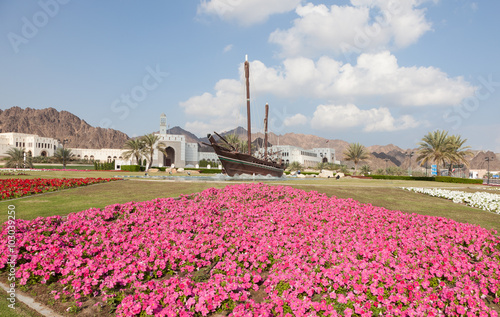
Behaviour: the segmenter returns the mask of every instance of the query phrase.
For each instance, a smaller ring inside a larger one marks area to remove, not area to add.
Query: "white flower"
[[[463,203],[469,206],[496,213],[500,215],[500,195],[486,192],[472,192],[454,191],[435,188],[430,188],[402,187],[402,189],[419,193],[423,193],[431,196],[443,198],[451,200],[455,203]]]

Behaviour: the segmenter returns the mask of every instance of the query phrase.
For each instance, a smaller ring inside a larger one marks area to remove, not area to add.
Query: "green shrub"
[[[484,180],[480,179],[473,179],[463,178],[444,176],[437,176],[436,178],[435,176],[435,181],[439,182],[454,183],[473,184],[482,184]]]
[[[136,172],[137,172],[141,171],[141,166],[137,165],[121,165],[121,170],[125,171]]]
[[[115,160],[111,161],[113,162],[105,163],[101,163],[97,161],[94,162],[94,169],[97,170],[114,170],[115,168]]]
[[[154,168],[159,170],[160,171],[164,172],[165,171],[167,167],[163,167],[153,166],[150,168]]]
[[[399,180],[408,180],[427,181],[434,181],[435,179],[434,177],[416,176],[404,176],[384,175],[371,175],[369,176],[373,178],[371,179],[380,179]]]
[[[222,173],[222,170],[220,169],[199,169],[199,172],[202,174],[217,174]]]
[[[305,175],[319,175],[319,173],[317,172],[302,172],[301,170],[300,174]],[[286,175],[290,175],[291,173],[291,171],[286,171],[284,172]]]

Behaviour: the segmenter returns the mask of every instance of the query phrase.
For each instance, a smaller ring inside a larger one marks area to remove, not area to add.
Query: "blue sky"
[[[135,136],[157,131],[160,113],[166,113],[170,127],[179,126],[201,136],[213,131],[224,131],[246,123],[243,65],[246,53],[250,60],[253,131],[262,131],[264,104],[270,103],[270,131],[280,134],[291,132],[308,134],[370,145],[391,143],[404,148],[416,147],[416,143],[429,131],[443,129],[468,139],[468,144],[475,149],[500,151],[500,78],[499,1],[441,0],[353,0],[349,1],[251,0],[159,1],[99,1],[42,0],[38,1],[0,1],[0,107],[54,108],[71,112],[95,126],[111,127]]]

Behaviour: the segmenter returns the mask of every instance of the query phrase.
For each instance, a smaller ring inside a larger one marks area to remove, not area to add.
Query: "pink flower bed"
[[[298,316],[312,315],[335,316],[462,316],[497,316],[496,312],[486,306],[486,300],[498,301],[500,294],[500,238],[486,229],[441,218],[402,213],[312,192],[306,192],[288,187],[257,184],[240,184],[220,189],[208,189],[194,196],[109,206],[103,209],[92,209],[69,215],[67,220],[57,216],[29,221],[18,220],[16,226],[19,252],[16,276],[22,284],[55,282],[67,286],[63,292],[55,294],[55,298],[71,296],[79,302],[83,296],[102,296],[104,302],[117,304],[117,316],[153,315],[158,316],[193,316],[228,311],[234,316],[285,316],[288,312]],[[0,268],[6,270],[6,247],[2,246]],[[5,225],[1,237],[8,235]]]

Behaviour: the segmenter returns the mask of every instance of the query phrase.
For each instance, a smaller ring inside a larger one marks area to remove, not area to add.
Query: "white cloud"
[[[238,80],[225,79],[219,81],[215,87],[216,91],[215,95],[210,93],[205,93],[199,96],[190,97],[187,101],[179,103],[184,110],[188,118],[188,122],[185,127],[190,131],[198,135],[202,135],[215,131],[226,131],[244,123],[245,119],[241,114],[240,109],[243,103],[242,90],[242,85]],[[200,121],[202,119],[205,121]]]
[[[311,125],[314,129],[323,130],[338,130],[361,127],[363,131],[368,132],[398,131],[417,127],[421,124],[412,117],[408,115],[404,115],[398,118],[394,118],[388,109],[383,107],[364,110],[360,109],[351,103],[347,105],[320,105],[316,108],[311,121]]]
[[[226,46],[225,46],[223,50],[224,53],[229,52],[231,49],[232,51],[233,46],[234,45],[230,44]]]
[[[364,105],[377,103],[384,107],[364,110],[353,111],[353,108],[340,108],[346,116],[352,113],[364,120],[365,131],[377,131],[381,129],[388,131],[412,127],[417,124],[410,116],[403,116],[396,119],[391,116],[388,108],[397,107],[449,106],[459,104],[464,98],[474,95],[475,88],[460,77],[452,78],[437,68],[431,67],[400,67],[395,57],[388,52],[375,54],[363,54],[358,57],[357,64],[345,64],[328,57],[322,57],[316,61],[306,58],[294,58],[286,59],[281,67],[268,67],[260,61],[252,61],[250,66],[252,95],[272,95],[285,98],[309,98],[313,100],[335,100],[335,103]],[[240,79],[224,79],[217,82],[214,93],[207,93],[192,97],[180,104],[184,109],[193,132],[203,134],[214,130],[223,131],[244,124],[244,92],[243,65],[240,65]],[[283,115],[283,127],[307,123],[312,114],[303,112],[301,114]],[[319,108],[316,110],[314,122],[320,123]],[[347,125],[350,119],[342,119],[339,125]],[[211,127],[209,131],[199,122],[205,122]],[[374,126],[370,125],[370,120],[378,123]]]
[[[285,118],[283,123],[285,127],[286,126],[291,126],[304,125],[306,124],[308,120],[306,116],[302,114],[298,113],[293,116],[287,117]]]
[[[400,67],[395,57],[387,51],[375,54],[363,54],[359,56],[356,65],[348,63],[344,64],[328,57],[321,57],[317,62],[303,57],[286,59],[281,67],[267,67],[260,61],[251,62],[252,78],[255,83],[254,88],[260,93],[271,93],[282,97],[303,96],[314,98],[334,99],[343,102],[363,103],[370,102],[375,98],[390,106],[405,106],[454,105],[460,103],[464,98],[473,95],[475,88],[461,77],[452,78],[437,68],[431,67]]]
[[[337,6],[316,5],[309,3],[304,6],[298,6],[296,12],[299,17],[295,19],[291,28],[284,30],[277,29],[269,36],[269,41],[281,45],[283,56],[318,56],[332,53],[349,55],[353,53],[371,52],[389,48],[401,48],[413,44],[424,34],[431,29],[431,24],[425,19],[425,10],[417,8],[427,0],[351,0],[351,5]]]
[[[300,4],[302,0],[274,0],[272,1],[264,0],[202,0],[198,7],[198,15],[214,15],[225,21],[235,22],[244,26],[248,26],[266,21],[271,15],[289,12],[295,9]]]

